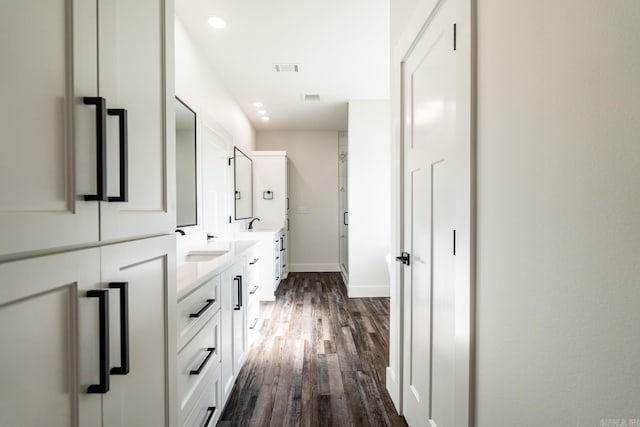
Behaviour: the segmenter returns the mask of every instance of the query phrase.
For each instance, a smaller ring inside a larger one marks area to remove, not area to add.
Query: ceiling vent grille
[[[276,72],[299,72],[299,65],[297,64],[277,63],[273,65],[273,67]]]
[[[318,94],[304,94],[303,97],[305,101],[320,101],[320,95]]]

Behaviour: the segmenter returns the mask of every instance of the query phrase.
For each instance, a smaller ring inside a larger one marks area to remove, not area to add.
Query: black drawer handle
[[[237,300],[238,302],[234,308],[236,311],[240,310],[243,305],[242,296],[242,276],[238,275],[239,276],[235,276],[233,280],[237,282],[238,288],[237,287],[238,293],[238,298]]]
[[[111,368],[111,374],[118,375],[127,375],[129,372],[129,313],[128,304],[128,282],[114,282],[109,284],[109,289],[119,289],[120,293],[120,336],[121,358],[121,366]]]
[[[259,319],[258,318],[254,318],[252,323],[250,327],[249,325],[249,329],[252,330],[256,327],[257,324]]]
[[[188,316],[191,318],[197,318],[199,317],[208,309],[214,304],[216,300],[214,299],[207,299],[205,305],[196,313],[192,313]]]
[[[249,293],[253,295],[259,288],[258,284],[257,286],[256,284]]]
[[[210,412],[203,426],[204,427],[208,427],[216,411],[216,407],[208,407],[206,412]]]
[[[96,108],[95,121],[96,119],[96,181],[97,189],[96,194],[88,195],[83,196],[85,201],[107,201],[107,170],[106,139],[106,102],[105,98],[99,97],[84,97],[83,101],[85,105],[94,105]]]
[[[127,151],[128,141],[128,118],[126,109],[108,109],[107,112],[109,116],[117,116],[119,119],[119,166],[120,170],[119,179],[119,196],[113,197],[108,197],[109,202],[128,202],[128,155]]]
[[[98,298],[99,306],[99,333],[100,353],[99,357],[100,361],[100,383],[90,385],[88,389],[88,393],[93,394],[103,394],[108,392],[110,388],[109,363],[109,356],[110,352],[109,345],[109,320],[108,322],[109,311],[108,290],[91,290],[87,292],[86,296],[92,298]]]
[[[260,260],[257,258],[253,258],[255,259],[251,262],[249,262],[249,265],[253,265],[257,263]]]
[[[211,358],[216,351],[216,348],[208,348],[205,350],[209,353],[208,354],[201,364],[196,370],[192,370],[190,371],[190,375],[199,375]]]

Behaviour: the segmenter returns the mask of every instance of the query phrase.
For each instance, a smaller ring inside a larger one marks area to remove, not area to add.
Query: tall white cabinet
[[[0,426],[106,426],[175,425],[175,357],[168,357],[170,348],[175,353],[175,236],[173,93],[172,80],[173,0],[53,0],[49,1],[23,0],[2,5],[0,46],[3,56],[0,109],[4,142],[0,146],[0,301],[0,334],[3,338],[0,367]]]
[[[164,233],[174,225],[174,184],[166,173],[173,169],[173,106],[172,68],[173,12],[173,0],[98,0],[90,1],[68,0],[26,0],[4,4],[0,16],[0,50],[3,56],[2,77],[0,81],[3,142],[0,146],[0,235],[0,259],[14,257],[19,253],[48,250],[52,248]]]
[[[259,217],[261,222],[254,225],[260,228],[275,228],[284,227],[286,232],[289,228],[289,195],[288,162],[286,151],[253,151],[251,155],[253,162],[254,188],[254,217]]]

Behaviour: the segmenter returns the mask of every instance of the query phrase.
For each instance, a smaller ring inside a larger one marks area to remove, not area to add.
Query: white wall
[[[289,234],[289,271],[339,271],[338,240],[338,132],[330,131],[265,131],[257,133],[257,150],[282,150],[287,151],[289,166],[290,229]]]
[[[623,420],[640,419],[640,83],[640,3],[636,0],[599,1],[593,0],[516,1],[482,0],[478,6],[477,239],[477,427],[524,426],[600,426],[601,418]]]
[[[390,249],[390,171],[389,156],[390,152],[389,107],[389,100],[353,100],[349,102],[348,145],[348,188],[349,224],[349,283],[348,288],[350,297],[370,297],[389,296],[389,277],[386,257]]]
[[[185,28],[177,16],[175,22],[175,79],[176,95],[197,113],[199,142],[198,151],[201,157],[203,138],[229,140],[229,157],[233,156],[232,145],[238,146],[246,154],[256,147],[256,134],[252,125],[213,68]],[[228,215],[233,215],[233,204],[229,202],[224,213],[219,209],[207,209],[222,218],[208,218],[206,211],[202,216],[202,194],[208,190],[202,188],[202,161],[198,163],[199,169],[198,195],[200,200],[199,225],[194,231],[206,231],[220,235],[246,228],[247,221],[237,221],[225,228],[221,228],[228,223]],[[226,178],[230,201],[233,201],[233,175],[230,179]],[[202,224],[216,224],[215,229],[202,230]],[[216,200],[220,199],[220,190],[216,189]],[[208,127],[206,136],[203,127]],[[179,241],[189,239],[182,237]],[[220,203],[215,202],[218,208]],[[187,230],[190,235],[192,230]],[[215,176],[221,175],[215,172]]]

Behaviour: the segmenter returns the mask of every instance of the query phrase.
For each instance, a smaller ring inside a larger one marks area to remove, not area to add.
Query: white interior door
[[[404,249],[411,254],[410,264],[404,268],[404,309],[403,412],[410,426],[422,426],[453,427],[456,407],[454,389],[455,342],[454,338],[455,304],[454,230],[455,200],[456,82],[455,53],[453,49],[455,3],[451,0],[444,0],[433,13],[424,32],[403,65],[404,139]]]
[[[233,146],[231,136],[218,125],[206,118],[202,123],[200,135],[201,147],[201,165],[197,166],[201,174],[202,188],[198,190],[201,195],[202,215],[199,220],[205,231],[218,235],[228,232],[232,228],[228,218],[233,216],[232,196],[233,192],[233,184],[232,167],[228,164],[229,158],[233,156]]]

